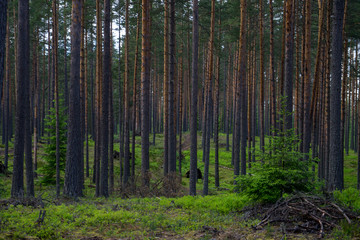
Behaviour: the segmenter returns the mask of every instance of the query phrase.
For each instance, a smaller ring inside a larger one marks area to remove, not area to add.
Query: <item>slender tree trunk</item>
[[[168,99],[169,105],[168,103],[169,118],[168,135],[169,133],[168,140],[168,162],[169,172],[176,172],[176,137],[174,116],[175,106],[175,58],[176,50],[175,45],[176,41],[175,18],[175,0],[170,0],[170,39],[169,44],[170,57],[169,80],[169,95]]]
[[[87,32],[86,30],[85,39],[85,67],[86,65],[85,70],[85,131],[86,151],[86,176],[88,179],[89,175],[89,135],[89,123],[88,125],[89,120],[88,111],[89,111],[88,100],[88,76],[87,63],[88,65],[88,47],[87,36]]]
[[[60,136],[59,127],[60,129],[59,122],[59,100],[58,79],[58,26],[58,22],[57,17],[58,19],[57,10],[57,1],[53,0],[53,43],[54,65],[54,69],[55,67],[54,75],[55,83],[54,87],[55,95],[56,120],[56,130],[55,128],[56,134],[56,197],[58,198],[60,195]]]
[[[215,129],[214,130],[215,152],[215,186],[219,188],[219,141],[218,137],[219,127],[219,122],[220,94],[220,89],[219,85],[220,79],[220,56],[221,52],[220,51],[221,47],[220,48],[219,46],[219,51],[217,56],[216,59],[216,66],[215,87],[215,105],[214,114],[215,112],[214,121],[214,125]],[[219,20],[218,25],[219,23],[218,44],[221,46],[221,11],[219,9]],[[220,0],[220,6],[222,6],[222,0]]]
[[[71,64],[69,106],[68,135],[67,156],[65,173],[64,194],[68,196],[76,198],[82,195],[81,178],[79,172],[81,169],[81,137],[80,114],[80,50],[81,18],[81,0],[73,0],[72,5],[72,15],[71,38]]]
[[[125,46],[125,68],[124,91],[124,105],[125,109],[124,120],[124,178],[123,183],[125,187],[127,185],[130,175],[130,156],[129,145],[130,141],[129,132],[129,125],[130,109],[129,98],[130,100],[129,93],[130,88],[129,85],[129,31],[129,0],[126,0],[126,4],[125,23],[126,27]]]
[[[169,32],[168,28],[169,24],[169,13],[168,0],[164,0],[164,69],[163,92],[164,98],[163,96],[164,106],[164,163],[163,167],[164,171],[164,175],[166,176],[168,172],[169,163],[168,156],[168,144],[169,138],[168,134],[169,128],[169,119],[168,94],[169,72]]]
[[[95,126],[96,130],[95,149],[95,156],[94,160],[95,164],[95,175],[96,191],[95,195],[99,197],[101,193],[100,186],[100,175],[101,167],[100,163],[101,147],[101,94],[102,72],[102,30],[101,9],[100,0],[97,0],[96,3],[96,42],[97,42],[96,47],[96,103],[96,122]]]
[[[5,91],[5,102],[4,100],[5,106],[5,127],[6,125],[5,132],[2,134],[5,134],[5,144],[4,163],[6,170],[8,167],[8,158],[9,156],[8,151],[9,147],[10,131],[10,122],[11,120],[9,108],[10,108],[10,99],[9,95],[11,94],[10,90],[11,74],[10,75],[11,69],[10,47],[10,38],[9,21],[7,21],[6,24],[6,50],[5,54],[6,58],[6,73],[5,78],[6,82]],[[10,11],[8,8],[7,13],[7,19],[9,19],[9,15]]]
[[[179,141],[179,145],[178,149],[179,155],[179,173],[181,177],[182,169],[182,132],[183,128],[182,124],[183,108],[183,53],[183,45],[181,42],[180,52],[179,67],[178,88],[179,102],[178,100],[179,105],[178,107],[179,111],[178,118],[178,125]]]
[[[329,188],[330,191],[338,189],[338,190],[342,190],[344,186],[343,171],[343,161],[341,151],[342,151],[340,142],[341,106],[341,73],[342,51],[343,39],[342,34],[345,0],[335,0],[333,11],[334,16],[332,32],[332,43],[331,47],[332,51],[331,61],[331,65],[330,106],[330,141],[329,164],[329,175],[330,179]]]
[[[237,68],[238,74],[237,80],[238,82],[236,90],[236,114],[234,132],[235,136],[234,143],[234,174],[236,178],[240,173],[240,166],[241,168],[241,175],[246,175],[246,153],[247,125],[246,92],[246,58],[247,60],[246,50],[246,0],[241,0],[240,5],[240,36],[238,70]],[[241,166],[240,163],[240,153],[241,155]],[[241,142],[241,148],[239,147]]]
[[[0,100],[2,99],[3,89],[4,70],[5,56],[5,47],[6,43],[8,15],[7,12],[8,4],[8,0],[1,0],[0,3]],[[1,110],[0,108],[0,112],[1,114]],[[0,106],[1,108],[1,103]]]
[[[135,146],[136,126],[136,115],[137,103],[136,105],[137,97],[137,77],[138,57],[138,43],[140,28],[140,13],[138,13],[137,18],[137,26],[135,50],[134,68],[133,83],[133,94],[132,123],[132,131],[133,129],[132,136],[132,168],[131,166],[132,172],[132,180],[135,181]]]
[[[259,115],[260,129],[260,148],[264,153],[264,48],[263,50],[264,46],[263,40],[264,42],[263,31],[264,33],[263,26],[263,0],[259,0],[259,7],[260,23],[259,21],[260,29],[260,87],[259,91],[260,93]]]
[[[103,78],[101,90],[102,90],[101,105],[101,142],[101,158],[100,195],[105,197],[109,197],[108,178],[108,169],[109,133],[109,127],[108,123],[109,115],[109,86],[111,70],[110,44],[111,40],[110,35],[110,23],[111,5],[110,0],[104,0],[104,8],[105,12],[104,17],[104,41],[103,74]]]
[[[270,106],[271,116],[271,124],[274,130],[276,129],[276,83],[274,73],[274,22],[274,18],[272,0],[269,1],[270,19],[270,50],[269,69],[270,71],[269,76],[271,85],[270,86],[270,102],[271,108]],[[275,131],[273,131],[273,135],[275,135]]]
[[[64,90],[65,106],[65,110],[66,114],[68,114],[69,102],[69,96],[68,83],[68,79],[67,60],[67,22],[65,17],[64,22]],[[67,8],[67,3],[65,0],[65,8]]]
[[[109,110],[108,127],[109,131],[108,133],[109,149],[109,153],[108,157],[109,161],[109,194],[113,193],[114,189],[114,162],[113,155],[114,149],[113,151],[114,143],[114,121],[113,100],[113,82],[111,70],[110,69],[109,78],[109,87],[108,91],[109,97],[109,107],[108,105]],[[109,68],[112,69],[113,44],[112,37],[112,22],[110,22],[110,53]],[[86,115],[85,117],[85,123],[86,121]],[[84,95],[87,97],[87,94]],[[86,87],[86,83],[85,81],[85,85]],[[87,102],[85,99],[85,103]],[[86,88],[85,91],[86,93]]]
[[[150,59],[151,54],[150,43],[151,39],[150,32],[150,21],[151,23],[150,14],[150,0],[142,0],[142,51],[141,82],[141,102],[143,107],[141,109],[141,115],[142,119],[141,124],[141,137],[142,151],[141,149],[142,157],[142,164],[141,168],[143,179],[143,186],[149,186],[150,181],[149,170],[149,145],[150,119],[150,115],[149,108],[145,107],[150,101],[150,68],[151,64]]]
[[[310,110],[310,102],[311,74],[311,0],[305,0],[305,24],[304,28],[305,34],[304,42],[305,46],[304,51],[304,75],[303,90],[304,88],[303,95],[303,153],[309,153],[311,134]]]
[[[343,67],[344,68],[343,73],[342,85],[341,94],[341,114],[340,135],[340,140],[341,156],[343,162],[344,160],[344,139],[345,119],[347,118],[346,114],[346,108],[345,110],[346,102],[347,83],[348,77],[347,79],[348,71],[348,41],[345,29],[346,18],[347,8],[347,0],[345,0],[344,7],[344,16],[342,29],[343,29],[342,35],[343,35],[344,58]]]
[[[196,194],[197,170],[197,113],[198,91],[198,44],[199,38],[198,25],[198,0],[193,0],[193,21],[192,30],[193,28],[192,49],[193,54],[192,57],[192,78],[191,101],[191,112],[190,129],[191,141],[190,162],[190,187],[189,191],[190,195],[195,196]]]
[[[85,102],[84,98],[85,86],[85,76],[84,78],[85,70],[85,52],[84,43],[85,15],[85,9],[84,5],[86,0],[82,0],[81,17],[81,33],[80,54],[80,118],[81,120],[80,124],[81,128],[81,169],[80,173],[81,181],[82,185],[84,185],[84,151],[85,131]]]
[[[14,154],[13,172],[11,196],[14,197],[22,197],[24,194],[23,171],[24,147],[26,147],[25,152],[27,175],[27,194],[31,196],[33,193],[33,189],[31,189],[32,173],[32,165],[31,156],[28,151],[30,145],[30,153],[31,151],[31,141],[29,115],[30,111],[29,100],[29,87],[30,83],[29,72],[29,27],[28,23],[29,19],[29,0],[20,0],[18,3],[18,29],[17,50],[16,77],[16,93],[17,103],[16,114]]]
[[[202,133],[205,134],[205,146],[203,146],[204,151],[203,156],[205,156],[204,175],[204,180],[203,195],[208,195],[208,187],[209,167],[210,137],[210,100],[212,96],[211,91],[212,87],[213,67],[213,62],[214,40],[215,18],[215,0],[211,0],[211,16],[210,35],[208,55],[208,61],[207,66],[208,66],[207,70],[206,89],[204,93],[204,103],[205,101],[204,112],[205,112],[203,121],[205,122],[204,127],[206,127],[206,131]]]
[[[241,128],[240,126],[241,134],[241,150],[240,148],[241,154],[241,175],[246,175],[246,151],[247,129],[247,125],[246,118],[247,120],[246,101],[246,93],[247,89],[246,84],[246,55],[247,57],[246,48],[246,12],[247,6],[246,0],[241,0],[241,12],[240,23],[241,27],[240,32],[240,40],[239,65],[238,69],[239,77],[238,75],[239,83],[239,89],[240,93],[238,101],[238,111],[241,115]]]
[[[286,0],[285,5],[286,3],[286,20],[285,31],[286,29],[285,38],[285,72],[284,91],[284,95],[286,98],[286,110],[287,114],[285,114],[285,124],[284,128],[288,130],[292,128],[292,124],[293,118],[292,119],[293,103],[293,78],[294,46],[294,11],[293,0]]]

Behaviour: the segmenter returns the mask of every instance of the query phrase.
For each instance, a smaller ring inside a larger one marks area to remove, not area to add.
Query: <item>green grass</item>
[[[90,200],[82,199],[79,203],[55,205],[51,204],[45,207],[46,215],[44,222],[40,225],[36,223],[40,210],[29,207],[24,207],[20,205],[16,207],[10,205],[8,209],[0,212],[0,218],[2,222],[0,231],[3,239],[12,238],[31,238],[50,239],[69,238],[92,237],[96,236],[121,238],[125,237],[150,238],[159,233],[170,232],[175,234],[184,235],[192,231],[198,230],[205,226],[216,228],[229,228],[238,222],[239,215],[235,213],[241,209],[249,201],[245,198],[235,194],[201,197],[191,197],[187,196],[175,199],[171,198],[139,198],[123,200],[116,198]]]
[[[35,182],[36,195],[44,198],[46,214],[44,222],[40,225],[36,223],[39,215],[39,208],[10,205],[6,208],[0,206],[0,239],[36,238],[41,239],[80,239],[86,237],[145,239],[153,239],[157,238],[168,239],[179,237],[186,239],[212,239],[212,235],[203,230],[204,227],[217,228],[224,232],[240,234],[234,236],[245,236],[249,239],[273,239],[278,237],[276,232],[270,225],[265,232],[254,233],[249,226],[260,220],[243,220],[239,211],[245,206],[252,204],[248,198],[240,194],[232,193],[233,185],[233,168],[231,164],[231,146],[232,136],[230,136],[230,151],[225,151],[226,134],[219,134],[220,189],[215,188],[214,170],[214,158],[215,152],[213,139],[211,139],[209,179],[209,196],[204,197],[200,196],[195,197],[185,196],[174,198],[159,197],[122,199],[118,191],[108,199],[94,197],[95,193],[94,185],[91,181],[94,151],[94,141],[89,142],[90,152],[90,177],[85,180],[84,197],[75,202],[70,199],[61,198],[55,201],[55,186],[43,187],[37,179]],[[351,151],[349,156],[345,156],[345,163],[344,174],[346,191],[335,193],[336,199],[343,204],[352,207],[355,211],[360,211],[359,191],[355,190],[357,179],[357,155]],[[152,184],[163,176],[163,134],[156,134],[156,145],[150,145],[150,170],[152,174]],[[184,177],[190,166],[190,154],[188,134],[183,134],[183,141],[182,180],[183,193],[187,194],[190,180]],[[0,175],[0,200],[10,198],[11,176]],[[141,164],[141,137],[136,137],[135,153],[136,159],[136,174],[139,175]],[[333,236],[349,236],[355,225],[349,226],[343,223],[342,228],[335,230]],[[198,133],[198,167],[202,172],[204,167],[202,160],[201,133]],[[120,171],[119,162],[115,160],[115,188],[118,189],[120,185]],[[201,196],[203,184],[200,179],[197,184],[197,193]],[[39,167],[42,163],[43,150],[40,145],[39,152]],[[119,151],[119,143],[114,143],[114,149]],[[256,138],[256,147],[259,148],[259,138]],[[9,165],[12,172],[12,161],[10,157]],[[152,143],[152,134],[149,141]]]

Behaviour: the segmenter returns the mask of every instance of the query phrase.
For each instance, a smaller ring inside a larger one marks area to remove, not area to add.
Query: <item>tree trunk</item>
[[[305,34],[304,45],[305,43],[304,54],[304,75],[303,90],[304,88],[303,95],[303,153],[309,153],[311,134],[310,110],[310,102],[311,74],[311,0],[306,0],[305,5],[305,24],[304,28]]]
[[[149,108],[145,107],[150,101],[150,68],[151,64],[150,59],[151,54],[150,43],[151,39],[150,32],[150,21],[151,23],[150,14],[150,0],[142,0],[142,55],[141,78],[141,106],[142,104],[141,113],[142,120],[141,123],[141,139],[142,151],[141,149],[142,157],[141,161],[142,165],[141,168],[143,179],[143,186],[149,186],[150,181],[149,170],[149,145],[150,119],[150,115]]]
[[[284,95],[286,98],[286,103],[285,107],[286,111],[285,116],[285,129],[288,130],[292,128],[292,124],[293,98],[293,71],[294,41],[294,11],[293,0],[286,0],[285,5],[286,3],[286,18],[285,31],[286,29],[285,38],[285,72],[284,91]]]
[[[169,49],[170,53],[169,86],[168,108],[169,114],[169,134],[168,139],[168,153],[169,173],[176,172],[176,137],[174,116],[175,112],[175,72],[175,64],[176,52],[175,45],[176,41],[175,16],[175,0],[170,0],[170,36]]]
[[[333,11],[334,17],[332,31],[332,40],[331,49],[332,49],[331,64],[330,104],[330,141],[329,164],[329,173],[330,181],[328,190],[332,191],[337,189],[342,190],[344,186],[343,171],[343,161],[341,152],[343,151],[339,143],[340,139],[341,109],[341,73],[342,51],[343,40],[342,36],[344,12],[344,6],[345,0],[335,0]]]
[[[96,187],[95,191],[96,191],[95,195],[99,197],[101,193],[100,186],[100,175],[101,167],[100,163],[101,147],[101,94],[102,72],[102,30],[101,9],[100,0],[96,0],[96,5],[96,61],[96,112],[95,116],[96,122],[95,126],[96,130],[95,149],[95,156],[94,160],[95,166],[95,179]]]
[[[274,18],[272,0],[269,1],[270,21],[270,42],[269,71],[270,69],[269,78],[271,84],[270,87],[270,102],[271,108],[270,106],[271,116],[271,125],[273,129],[274,131],[276,127],[276,83],[274,73],[274,22]],[[271,134],[275,135],[275,131]]]
[[[260,29],[260,87],[259,91],[260,93],[260,97],[259,101],[260,101],[259,108],[259,112],[260,132],[260,148],[264,153],[264,51],[264,47],[263,40],[264,42],[263,31],[264,33],[263,26],[263,0],[259,0],[259,7],[260,23],[259,21]]]
[[[110,23],[111,5],[110,0],[104,0],[104,8],[105,12],[104,17],[104,41],[103,74],[103,79],[101,88],[102,92],[101,103],[101,139],[101,175],[100,195],[105,197],[109,197],[108,182],[108,168],[109,134],[109,127],[108,123],[109,115],[109,86],[111,70],[110,45],[111,40],[110,35]]]
[[[169,128],[169,114],[168,110],[169,110],[168,104],[169,104],[168,100],[168,96],[169,74],[169,32],[168,28],[169,24],[169,11],[168,0],[164,0],[164,81],[163,85],[164,105],[164,163],[163,167],[165,176],[167,175],[169,166],[168,150],[169,132],[168,134]]]
[[[59,100],[58,79],[58,34],[57,5],[57,1],[53,0],[53,43],[54,65],[54,69],[55,67],[54,75],[55,83],[54,87],[55,95],[56,120],[56,173],[56,197],[58,198],[60,195],[60,146],[59,119]]]
[[[2,134],[5,134],[5,144],[4,163],[6,170],[8,167],[8,151],[10,135],[10,118],[11,120],[9,108],[10,108],[10,98],[9,96],[11,92],[10,91],[11,73],[10,75],[11,69],[10,47],[10,38],[9,21],[7,21],[6,24],[6,54],[5,52],[6,60],[6,73],[5,78],[6,82],[5,91],[5,102],[4,100],[5,106],[5,127],[6,125],[5,132]],[[10,10],[8,8],[7,13],[7,19],[9,19],[9,14]]]
[[[129,85],[129,29],[129,0],[126,0],[126,4],[125,23],[126,27],[125,46],[125,68],[124,91],[124,105],[125,109],[124,120],[124,178],[123,182],[124,186],[126,186],[128,182],[130,175],[130,156],[129,145],[130,141],[129,130],[130,106],[129,101],[130,100],[129,93],[130,88]]]
[[[140,13],[138,13],[137,18],[137,25],[135,47],[134,71],[133,80],[133,106],[132,111],[133,109],[132,116],[132,166],[132,172],[131,177],[132,175],[132,180],[135,181],[135,146],[136,126],[136,115],[137,103],[136,105],[137,97],[137,77],[138,57],[138,43],[140,27]]]
[[[68,138],[67,153],[64,188],[64,194],[70,197],[76,198],[82,195],[81,178],[79,172],[81,169],[81,137],[80,114],[80,47],[81,21],[81,0],[73,0],[72,5],[72,14],[71,37],[71,64],[69,106],[68,133]]]
[[[191,109],[190,132],[191,140],[190,163],[190,181],[189,192],[191,196],[196,196],[197,168],[197,113],[198,91],[198,45],[199,39],[198,24],[199,26],[198,19],[198,0],[193,0],[193,21],[192,30],[193,28],[192,49],[193,54],[192,57],[192,78],[191,101]]]
[[[0,0],[0,49],[0,100],[2,99],[3,89],[4,70],[5,56],[5,47],[7,32],[7,21],[8,23],[7,16],[8,0]],[[1,114],[1,110],[0,108],[0,112]]]

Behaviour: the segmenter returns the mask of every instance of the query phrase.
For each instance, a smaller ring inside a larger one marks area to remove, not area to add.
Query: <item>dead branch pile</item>
[[[305,233],[318,234],[319,238],[323,237],[325,233],[330,232],[333,228],[338,226],[340,221],[344,220],[351,224],[352,220],[359,217],[348,209],[340,207],[340,206],[332,202],[317,196],[295,196],[289,199],[282,199],[268,209],[263,213],[261,222],[252,227],[256,230],[263,229],[263,227],[269,224],[279,224],[284,232],[285,233]]]
[[[170,197],[176,197],[185,196],[186,192],[181,184],[181,176],[175,173],[169,173],[167,176],[158,178],[158,179],[151,181],[150,186],[144,186],[142,183],[142,179],[140,175],[136,176],[135,181],[133,181],[124,187],[115,190],[125,198],[138,197],[157,197],[161,196]],[[151,177],[150,175],[147,177],[150,182]]]

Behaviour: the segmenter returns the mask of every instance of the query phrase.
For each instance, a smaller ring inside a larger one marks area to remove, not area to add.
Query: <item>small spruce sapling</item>
[[[54,107],[50,108],[50,113],[45,120],[45,139],[47,143],[44,149],[45,154],[44,156],[45,164],[38,171],[42,176],[40,180],[44,185],[56,185],[56,111]],[[60,152],[60,173],[64,173],[65,166],[67,143],[67,116],[65,113],[65,108],[60,106],[64,106],[63,105],[61,100],[59,106],[59,118]],[[63,182],[62,178],[60,181]]]
[[[310,169],[317,160],[310,157],[306,158],[307,155],[298,151],[300,143],[300,139],[295,133],[295,129],[290,129],[282,131],[272,129],[277,133],[272,136],[268,136],[270,140],[264,151],[257,152],[258,158],[262,160],[254,163],[250,171],[249,175],[239,176],[235,187],[238,192],[242,192],[252,199],[257,202],[275,202],[286,194],[292,194],[296,192],[310,192],[315,189],[314,172]],[[280,113],[280,126],[283,126],[286,115],[291,113],[286,112],[283,104]]]

